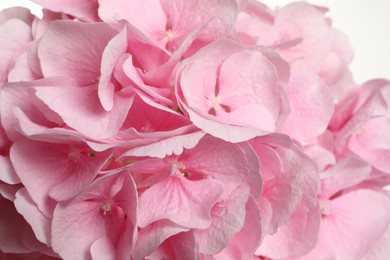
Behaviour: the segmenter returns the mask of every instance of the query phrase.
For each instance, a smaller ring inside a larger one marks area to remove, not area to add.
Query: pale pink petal
[[[322,179],[320,185],[320,199],[328,199],[340,191],[354,186],[362,182],[368,178],[371,172],[371,166],[364,161],[356,157],[349,157],[339,162],[332,167],[321,173]]]
[[[30,41],[32,41],[32,37],[31,26],[23,21],[18,19],[10,19],[5,21],[0,24],[0,37],[3,39],[0,43],[0,54],[2,58],[0,61],[0,84],[7,82],[8,74],[11,71],[20,55],[26,50]]]
[[[355,154],[359,155],[372,165],[380,170],[385,172],[390,173],[390,150],[388,149],[371,149],[364,143],[357,142],[352,139],[354,138],[352,138],[349,143],[349,147]]]
[[[100,66],[104,49],[113,36],[117,33],[105,23],[83,23],[71,21],[53,21],[41,40],[38,49],[38,55],[41,62],[42,72],[45,77],[65,76],[74,79],[79,86],[85,86],[92,85],[97,83],[100,75]]]
[[[22,187],[16,194],[16,198],[14,202],[15,206],[17,210],[26,220],[31,227],[37,239],[41,242],[49,246],[50,246],[51,242],[51,220],[42,214],[37,207],[37,206],[31,198],[26,189]]]
[[[93,243],[90,250],[91,252],[92,259],[97,260],[113,260],[118,259],[117,257],[116,250],[109,238],[100,238]]]
[[[188,231],[189,229],[178,225],[168,220],[164,219],[159,221],[154,222],[147,226],[143,228],[139,231],[137,240],[132,255],[135,259],[142,259],[147,256],[151,254],[167,239],[172,236],[181,232]]]
[[[119,95],[115,95],[114,100],[114,106],[111,111],[108,112],[102,107],[94,87],[85,87],[81,88],[68,86],[70,87],[36,87],[36,95],[55,112],[58,113],[67,125],[87,136],[94,139],[99,139],[111,137],[117,133],[121,127],[126,117],[132,102],[132,97],[130,97]]]
[[[211,179],[207,180],[190,181],[183,177],[177,177],[173,176],[154,185],[141,194],[139,205],[139,226],[144,227],[156,221],[164,219],[168,219],[177,224],[190,228],[207,228],[211,223],[211,217],[210,212],[212,207],[218,200],[222,193],[222,186],[220,182]]]
[[[317,200],[319,176],[315,164],[301,151],[296,147],[290,151],[286,152],[282,158],[291,162],[287,169],[289,169],[293,175],[298,175],[297,177],[302,179],[301,187],[302,199],[295,209],[288,221],[278,229],[276,233],[272,235],[266,236],[260,246],[256,251],[256,255],[263,255],[272,258],[281,259],[279,258],[297,257],[305,254],[315,246],[320,223],[320,208]]]
[[[186,35],[198,28],[206,24],[207,25],[201,32],[197,40],[208,43],[226,35],[231,31],[237,16],[237,3],[233,0],[223,0],[199,1],[193,0],[185,1],[175,0],[171,1],[167,0],[162,0],[161,4],[168,18],[167,27],[170,31],[171,38],[168,35],[168,46],[173,45],[175,50]]]
[[[8,157],[0,156],[0,180],[8,184],[16,184],[20,183],[20,180],[15,171],[9,158]]]
[[[299,59],[304,59],[305,63],[315,70],[317,71],[321,69],[324,60],[331,49],[331,42],[329,25],[323,15],[324,11],[313,5],[302,2],[288,4],[277,11],[275,16],[274,25],[279,30],[279,43],[289,42],[301,38],[302,42],[285,49],[281,48],[282,56],[290,62]]]
[[[285,107],[281,102],[284,98],[284,91],[279,85],[279,76],[283,77],[288,74],[288,65],[275,53],[270,50],[261,48],[245,48],[235,42],[221,39],[207,46],[183,62],[179,70],[177,80],[176,93],[179,103],[195,125],[210,134],[231,142],[237,142],[244,141],[259,135],[263,135],[275,129],[279,119],[285,116]]]
[[[126,26],[122,31],[113,38],[108,43],[103,52],[102,57],[100,72],[101,74],[99,79],[98,88],[98,95],[102,105],[105,110],[109,111],[113,108],[115,87],[114,83],[112,81],[112,74],[119,59],[127,50],[127,35]]]
[[[12,146],[10,156],[16,172],[33,200],[44,215],[50,217],[55,204],[53,198],[57,200],[66,200],[76,195],[88,186],[106,161],[107,161],[111,153],[95,153],[91,156],[91,150],[76,143],[69,145],[57,143],[47,143],[28,140],[21,140]]]
[[[266,216],[267,213],[259,209],[258,205],[254,198],[250,196],[246,204],[246,212],[244,225],[242,229],[237,233],[234,236],[230,242],[231,246],[232,244],[240,250],[238,251],[250,253],[253,255],[255,251],[259,245],[264,235],[265,235],[264,230],[265,225],[264,225],[267,221],[268,216]]]
[[[286,121],[282,127],[281,131],[300,141],[307,141],[320,135],[327,127],[333,112],[333,99],[329,89],[321,80],[318,76],[302,63],[294,63],[291,68],[291,77],[289,82],[286,87],[287,94],[290,105],[290,113]]]
[[[193,149],[204,136],[206,134],[202,131],[197,131],[195,132],[178,136],[174,136],[169,138],[165,138],[156,142],[128,150],[127,152],[122,155],[127,156],[147,156],[160,158],[164,158],[165,156],[176,155],[180,155],[184,149]]]
[[[106,22],[114,25],[123,19],[127,21],[141,31],[152,38],[164,37],[160,33],[165,31],[167,21],[167,17],[163,9],[159,0],[137,0],[133,1],[119,0],[99,0],[99,17]]]
[[[209,136],[205,136],[194,149],[184,151],[179,160],[184,166],[189,178],[199,176],[200,178],[215,179],[224,184],[224,192],[228,193],[235,189],[240,185],[246,181],[249,176],[253,175],[255,176],[259,174],[259,162],[253,150],[246,149],[244,152],[240,145],[234,144]],[[251,183],[255,194],[261,189],[261,179],[254,177],[250,177],[253,180],[259,181],[256,183]],[[256,158],[256,160],[248,160],[248,158]]]
[[[245,185],[239,187],[220,201],[217,202],[213,207],[211,211],[212,221],[210,226],[204,230],[200,230],[196,231],[199,242],[200,252],[209,255],[213,255],[219,253],[226,247],[233,236],[243,228],[246,214],[246,208],[245,206],[249,197],[249,187]]]
[[[320,255],[325,259],[335,258],[344,259],[361,259],[372,247],[383,234],[389,223],[389,213],[383,202],[382,198],[383,194],[370,190],[360,190],[354,191],[341,196],[331,201],[329,214],[322,217],[322,220],[316,248],[302,259],[311,259]]]
[[[198,260],[200,255],[199,252],[198,245],[198,241],[196,236],[193,232],[189,231],[187,232],[181,232],[171,237],[166,241],[167,245],[169,243],[170,250],[167,252],[171,252],[170,257],[173,259],[181,259]]]
[[[21,184],[17,185],[10,185],[1,181],[0,184],[0,194],[3,198],[13,202],[14,201],[16,197],[15,196],[19,189],[21,189],[23,186]]]
[[[259,157],[261,165],[260,171],[263,179],[263,191],[260,202],[264,199],[266,199],[272,209],[272,217],[266,232],[269,234],[275,233],[278,227],[286,222],[296,208],[302,197],[302,190],[303,170],[307,165],[311,165],[304,156],[295,149],[273,148],[266,144],[262,144],[257,140],[251,143]]]
[[[42,101],[37,98],[34,94],[33,86],[39,85],[43,86],[50,85],[59,86],[70,82],[56,78],[47,79],[30,82],[26,82],[10,83],[3,86],[2,87],[0,94],[1,122],[6,133],[11,140],[16,141],[21,135],[18,128],[18,121],[14,114],[16,108],[21,110],[36,123],[47,126],[51,126],[54,124],[48,120],[45,115],[50,115],[49,109],[39,105]]]
[[[81,20],[92,21],[99,21],[97,14],[98,4],[97,0],[59,0],[54,2],[49,0],[32,0],[42,6],[53,11],[58,12],[63,12],[81,19]]]
[[[367,260],[385,259],[388,256],[390,255],[390,247],[388,246],[390,242],[390,223],[389,223],[387,228],[384,233],[380,238],[370,250],[368,254],[362,259]],[[390,203],[389,199],[389,195],[387,192],[387,197],[384,197],[384,204],[385,202],[388,209],[388,215],[390,215],[390,207],[389,209]]]
[[[317,237],[320,224],[320,217],[318,205],[308,207],[300,204],[295,211],[288,222],[283,226],[273,235],[265,237],[262,243],[255,253],[273,258],[280,259],[291,257],[298,257],[308,252],[313,248],[314,248],[317,242]],[[301,204],[306,204],[306,202],[302,202]]]
[[[356,131],[366,122],[371,119],[380,116],[384,116],[387,112],[387,108],[386,101],[381,93],[377,91],[373,91],[365,94],[362,90],[362,97],[354,97],[355,100],[353,100],[351,105],[346,103],[347,107],[338,111],[336,109],[336,118],[345,114],[352,114],[350,118],[346,122],[337,134],[337,140],[342,140]],[[359,106],[356,102],[363,103]],[[366,98],[363,97],[368,94]],[[347,106],[350,105],[350,107]]]
[[[86,190],[73,200],[68,203],[62,203],[58,205],[54,211],[52,229],[52,247],[63,259],[87,259],[91,258],[91,245],[93,254],[97,253],[94,249],[94,243],[104,243],[107,250],[114,246],[119,259],[128,259],[134,243],[136,233],[137,197],[135,185],[130,175],[126,172],[120,172],[103,176],[96,181]],[[100,240],[107,237],[110,240]]]

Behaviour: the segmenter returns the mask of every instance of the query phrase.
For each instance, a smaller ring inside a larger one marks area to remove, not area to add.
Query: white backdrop
[[[354,49],[355,53],[355,58],[351,66],[352,71],[357,82],[362,83],[367,80],[374,78],[386,78],[390,79],[390,15],[387,14],[390,12],[390,0],[307,0],[308,2],[327,7],[330,9],[328,16],[332,18],[334,26],[347,33]],[[41,14],[39,6],[28,0],[0,0],[0,9],[18,5],[28,7],[35,14],[39,16]],[[284,5],[294,0],[260,0],[272,8]]]

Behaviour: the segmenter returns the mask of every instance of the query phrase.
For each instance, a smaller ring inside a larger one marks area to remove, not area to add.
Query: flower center
[[[332,201],[328,200],[320,200],[319,202],[321,214],[325,216],[329,215],[330,213],[331,208],[330,203]]]
[[[168,42],[173,40],[176,36],[174,32],[170,29],[167,29],[166,32],[166,36],[165,36]]]
[[[104,201],[101,207],[101,208],[103,212],[103,216],[104,216],[111,212],[112,207],[114,206],[114,202],[110,199],[109,199],[105,201]]]
[[[185,167],[182,162],[176,162],[169,165],[169,172],[170,176],[181,177],[187,177],[187,173],[185,171],[184,173]]]

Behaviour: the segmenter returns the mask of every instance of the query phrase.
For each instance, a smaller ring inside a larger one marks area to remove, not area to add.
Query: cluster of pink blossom
[[[344,34],[333,28],[324,8],[300,2],[272,10],[254,0],[33,0],[44,7],[42,19],[35,17],[27,9],[14,7],[0,12],[0,208],[0,259],[124,259],[205,259],[262,259],[327,260],[386,259],[390,254],[390,195],[384,187],[390,184],[390,82],[379,78],[360,85],[354,83],[349,67],[353,53]]]

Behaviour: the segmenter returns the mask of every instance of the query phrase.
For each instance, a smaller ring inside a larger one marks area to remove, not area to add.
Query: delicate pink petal
[[[371,149],[366,146],[365,143],[355,142],[354,143],[352,138],[349,143],[349,148],[356,154],[362,156],[365,160],[369,162],[375,167],[385,172],[390,173],[390,150],[388,149]]]
[[[88,186],[103,165],[108,159],[111,153],[101,153],[103,154],[94,153],[95,157],[88,156],[90,150],[86,149],[78,144],[73,144],[74,146],[56,143],[47,143],[28,140],[21,140],[15,143],[11,149],[11,160],[19,177],[33,200],[44,215],[50,217],[55,204],[53,198],[57,200],[66,200],[76,195]]]
[[[166,241],[169,243],[171,250],[171,258],[174,259],[191,259],[195,260],[199,259],[200,254],[199,253],[198,245],[198,241],[194,233],[195,232],[188,231],[190,232],[181,232],[173,236],[168,240]]]
[[[179,75],[177,79],[177,96],[179,102],[194,124],[206,132],[210,134],[231,142],[240,142],[275,130],[277,122],[284,116],[285,108],[281,101],[284,99],[284,91],[279,85],[278,77],[288,73],[288,66],[278,55],[267,49],[257,48],[246,48],[234,42],[226,40],[219,40],[207,46],[189,58],[179,67]]]
[[[9,158],[2,156],[0,156],[0,180],[6,183],[11,184],[16,184],[20,183],[20,180],[15,171]]]
[[[385,259],[389,254],[390,256],[390,249],[388,246],[390,242],[390,223],[389,223],[387,228],[384,233],[380,238],[370,250],[369,253],[362,259],[366,260]],[[385,202],[388,209],[388,215],[390,215],[390,206],[389,195],[387,192],[387,197],[384,197],[384,204]]]
[[[112,74],[115,68],[115,66],[121,56],[126,52],[127,48],[127,35],[126,26],[122,31],[113,38],[108,43],[102,55],[102,59],[100,71],[101,75],[99,79],[98,90],[98,95],[102,105],[105,110],[109,111],[113,108],[114,104],[114,96],[115,86],[112,80]]]
[[[173,39],[168,39],[168,44],[172,44],[174,46],[179,44],[184,37],[197,28],[207,24],[207,26],[203,29],[198,38],[201,41],[210,42],[226,35],[231,31],[236,19],[237,13],[237,5],[235,0],[226,0],[196,1],[192,0],[186,1],[175,0],[171,1],[167,0],[162,0],[161,4],[168,18],[168,25]],[[179,43],[174,42],[178,40]]]
[[[18,19],[10,19],[0,23],[0,35],[1,39],[3,39],[0,43],[0,53],[1,57],[0,64],[0,84],[7,82],[7,78],[8,74],[14,66],[17,60],[21,54],[25,51],[28,46],[28,42],[32,41],[32,37],[31,26],[23,21]]]
[[[282,132],[283,132],[300,141],[307,141],[320,135],[327,127],[333,112],[333,99],[329,89],[326,85],[324,85],[319,77],[302,63],[295,63],[292,67],[290,80],[286,88],[291,111],[287,119],[282,128]],[[312,101],[316,99],[316,103]]]
[[[203,137],[204,137],[205,133],[201,131],[197,131],[195,132],[178,136],[174,136],[169,138],[165,138],[156,142],[150,144],[137,147],[132,149],[128,151],[122,155],[129,156],[147,156],[160,158],[164,158],[165,156],[176,155],[180,155],[184,149],[190,149],[194,148]]]
[[[254,198],[250,196],[246,205],[246,212],[244,225],[242,229],[237,233],[235,235],[232,239],[230,243],[236,246],[242,252],[253,253],[259,245],[260,242],[265,234],[264,233],[264,229],[262,225],[266,220],[267,216],[261,212]]]
[[[165,31],[167,20],[167,16],[163,10],[159,0],[138,0],[134,1],[116,0],[99,0],[99,17],[104,21],[111,24],[116,24],[123,19],[127,21],[132,25],[149,36],[162,37],[161,32]]]
[[[213,255],[220,252],[228,245],[229,241],[235,234],[241,230],[244,224],[246,212],[245,207],[247,201],[249,197],[249,187],[245,186],[239,187],[226,197],[214,205],[211,211],[212,220],[211,224],[207,229],[198,231],[197,234],[199,241],[200,252],[209,255]]]
[[[20,82],[10,83],[3,86],[2,87],[0,94],[1,121],[5,131],[11,140],[16,141],[21,135],[18,128],[18,121],[15,115],[15,110],[18,109],[22,110],[32,121],[38,124],[46,126],[53,126],[53,121],[59,124],[62,120],[49,109],[45,104],[34,95],[33,87],[38,85],[43,86],[63,86],[63,84],[70,84],[70,82],[61,78],[52,78],[50,79],[46,79],[29,82]]]
[[[315,164],[298,149],[295,146],[294,149],[285,153],[285,158],[292,161],[290,170],[302,179],[301,187],[302,199],[286,223],[280,227],[275,234],[269,236],[265,236],[263,241],[260,246],[256,251],[256,255],[263,255],[268,257],[277,259],[291,257],[297,257],[307,253],[315,246],[320,223],[320,210],[317,199],[319,178]],[[297,157],[300,158],[297,162]]]
[[[108,43],[115,35],[115,31],[106,24],[102,23],[83,23],[71,21],[55,21],[51,23],[49,28],[43,36],[39,45],[38,53],[41,64],[43,75],[46,77],[65,76],[74,79],[79,86],[85,86],[97,84],[100,74],[100,66],[104,49]]]
[[[63,12],[81,19],[88,21],[99,21],[97,14],[98,2],[97,0],[59,0],[54,2],[49,0],[32,0],[42,6],[53,11],[58,12]]]
[[[259,163],[253,150],[246,149],[246,154],[239,145],[226,142],[210,136],[205,136],[194,149],[186,150],[181,156],[179,160],[185,167],[189,178],[198,176],[202,178],[212,178],[217,180],[224,184],[224,189],[227,194],[248,180],[247,179],[251,174],[255,176],[259,174]],[[256,194],[261,188],[261,179],[255,177],[251,177],[252,181],[257,179],[258,183],[251,183],[253,187],[252,190],[257,190]],[[253,158],[250,161],[246,158]]]
[[[364,125],[365,122],[371,119],[376,117],[385,115],[387,111],[387,107],[386,102],[382,94],[376,91],[374,91],[369,93],[369,96],[364,100],[362,97],[364,103],[359,106],[353,113],[354,107],[347,109],[347,111],[352,109],[353,114],[337,134],[337,140],[341,140],[345,138]],[[343,113],[347,113],[341,109],[340,111],[336,111],[336,115]]]
[[[112,110],[108,112],[103,109],[96,93],[94,87],[86,87],[82,88],[76,87],[36,87],[36,95],[54,111],[60,115],[66,124],[78,131],[91,138],[98,139],[111,137],[117,133],[122,125],[126,117],[132,102],[132,97],[130,97],[115,95],[114,102],[114,106]]]
[[[297,152],[292,149],[276,148],[272,148],[268,145],[260,143],[258,139],[257,141],[251,143],[259,157],[261,165],[260,171],[263,179],[263,188],[262,199],[266,199],[272,209],[272,215],[267,232],[271,234],[275,232],[279,226],[284,224],[288,219],[296,208],[302,197],[302,190],[303,170],[308,164],[307,159],[298,152]]]
[[[153,253],[157,248],[159,246],[167,239],[172,236],[181,232],[188,231],[189,229],[178,225],[168,220],[161,220],[153,223],[144,228],[140,229],[136,243],[132,255],[136,259],[142,259],[147,256]]]
[[[381,193],[370,190],[361,190],[350,192],[335,199],[330,202],[330,211],[328,215],[323,216],[316,248],[302,259],[312,259],[320,254],[325,259],[333,258],[348,259],[361,259],[372,247],[384,232],[389,224],[389,213],[384,206]]]
[[[31,198],[26,189],[24,188],[17,191],[15,202],[15,206],[18,211],[26,220],[31,227],[37,239],[41,242],[49,246],[50,246],[51,242],[51,220],[42,214],[37,207],[37,206]]]
[[[309,251],[314,248],[317,242],[317,236],[320,223],[319,206],[298,206],[288,222],[277,231],[274,235],[265,237],[262,243],[255,253],[273,258],[280,259],[290,257],[297,257],[307,253]]]
[[[90,251],[91,251],[91,253],[92,259],[97,260],[113,260],[117,259],[116,249],[115,248],[109,238],[102,238],[97,240],[92,244]]]
[[[368,178],[371,172],[371,168],[369,164],[358,158],[354,157],[349,157],[344,160],[339,162],[332,167],[328,169],[322,173],[323,178],[321,181],[321,186],[320,197],[323,199],[328,199],[340,191],[354,186],[362,182]]]
[[[90,249],[92,245],[92,254],[96,253],[94,243],[103,243],[110,249],[112,244],[115,248],[119,259],[128,259],[133,246],[136,229],[136,218],[137,196],[134,182],[127,172],[118,173],[106,175],[97,180],[86,190],[73,200],[68,203],[60,203],[56,208],[54,212],[52,228],[52,247],[63,259],[89,259],[92,255]],[[104,238],[108,238],[110,243],[106,240],[100,240]]]
[[[222,193],[222,186],[219,182],[210,179],[208,180],[190,181],[183,177],[170,177],[154,185],[140,195],[139,224],[140,227],[144,227],[156,221],[164,219],[168,219],[177,224],[190,228],[205,228],[209,226],[211,222],[210,210],[220,197]]]

